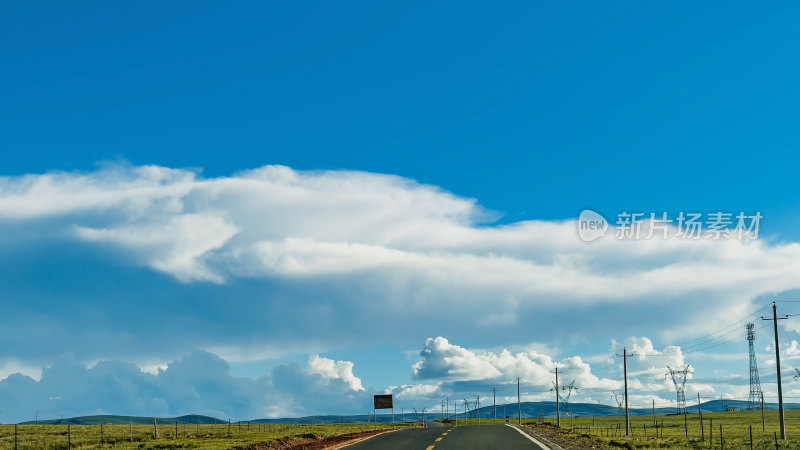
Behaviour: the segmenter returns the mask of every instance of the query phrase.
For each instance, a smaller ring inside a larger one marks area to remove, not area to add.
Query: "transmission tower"
[[[686,414],[685,387],[686,377],[690,366],[686,365],[682,370],[676,370],[667,366],[668,372],[665,376],[670,375],[675,386],[677,398],[677,414]]]
[[[759,377],[756,357],[754,349],[754,340],[755,338],[754,323],[746,323],[747,338],[749,347],[750,388],[747,410],[759,409],[762,394]]]
[[[569,400],[572,393],[577,391],[579,389],[574,386],[575,380],[573,380],[569,385],[563,386],[558,387],[557,394],[565,408],[566,411],[569,415]],[[549,390],[551,391],[557,390],[554,382],[553,387]]]
[[[621,417],[622,415],[622,408],[624,401],[624,395],[616,393],[617,392],[612,391],[613,399],[614,397],[616,404],[617,402],[619,416]]]

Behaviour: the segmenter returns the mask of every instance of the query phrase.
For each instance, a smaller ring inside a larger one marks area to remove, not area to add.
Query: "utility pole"
[[[785,429],[784,410],[782,391],[782,385],[780,363],[780,353],[777,321],[780,319],[786,319],[789,317],[785,315],[779,318],[777,315],[776,303],[773,301],[773,317],[770,319],[762,316],[762,320],[772,320],[774,324],[774,334],[776,358],[777,381],[779,406],[779,422],[781,438],[782,440],[786,439]]]
[[[701,401],[699,391],[697,395],[698,397],[698,407],[699,419],[701,431],[701,441],[704,441],[704,429],[703,422],[701,405]]]
[[[496,410],[497,412],[496,405],[496,389],[497,388],[493,387],[493,400],[494,418],[494,424],[496,424]]]
[[[628,394],[627,371],[627,357],[636,356],[635,354],[628,354],[626,349],[624,346],[622,355],[617,355],[623,357],[624,383],[624,390],[625,412],[626,436],[630,434],[630,424],[629,409]]]
[[[655,407],[655,401],[653,398],[652,402],[652,406],[653,420],[654,427],[656,426],[656,422]]]
[[[555,370],[555,388],[556,396],[557,416],[556,414],[557,420],[557,426],[560,427],[560,404],[559,395],[558,374],[558,368],[556,365]]]
[[[520,390],[520,381],[519,376],[517,380],[518,402],[518,422],[521,426],[521,409]]]
[[[480,397],[478,394],[476,402],[476,410],[477,420],[477,424],[480,425]]]
[[[627,382],[627,356],[626,349],[624,346],[623,353],[624,377],[625,412],[626,418],[626,436],[629,435],[630,430],[629,415],[628,387]]]

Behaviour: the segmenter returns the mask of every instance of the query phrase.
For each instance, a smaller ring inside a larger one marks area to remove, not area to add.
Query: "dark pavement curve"
[[[515,428],[504,425],[470,425],[472,426],[418,428],[408,429],[382,434],[356,444],[344,448],[348,450],[378,450],[401,449],[440,450],[499,449],[512,450],[533,449],[546,450],[524,436]]]

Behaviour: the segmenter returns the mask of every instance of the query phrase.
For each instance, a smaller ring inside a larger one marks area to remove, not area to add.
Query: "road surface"
[[[526,450],[530,449],[547,450],[533,442],[513,427],[505,425],[474,425],[454,427],[432,426],[426,429],[420,428],[406,429],[382,434],[345,448],[349,450],[417,449],[422,450],[452,450],[487,449]]]

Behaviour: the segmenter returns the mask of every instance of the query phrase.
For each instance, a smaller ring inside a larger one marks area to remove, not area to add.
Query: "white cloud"
[[[650,339],[646,337],[634,337],[628,337],[625,341],[628,352],[632,357],[629,363],[629,373],[633,374],[644,373],[662,377],[666,374],[666,365],[676,370],[685,368],[684,356],[680,346],[669,345],[660,350],[656,349]],[[690,366],[687,378],[691,378],[693,370]],[[616,350],[621,354],[622,347],[618,345]]]
[[[0,177],[0,217],[10,220],[31,220],[87,212],[96,214],[111,211],[125,211],[128,218],[135,220],[145,217],[155,209],[167,213],[179,213],[182,208],[182,200],[196,186],[195,173],[191,171],[153,166],[135,167],[108,165],[95,172],[85,173],[53,172],[40,175],[28,175],[13,177]]]
[[[386,390],[385,394],[394,394],[397,400],[413,400],[432,397],[435,394],[439,394],[439,384],[407,384],[409,385],[391,386]]]
[[[23,364],[16,360],[6,360],[0,363],[0,379],[5,378],[12,374],[22,374],[32,378],[37,381],[41,378],[42,370],[43,369]]]
[[[338,379],[344,381],[351,390],[358,391],[363,391],[361,380],[352,373],[353,363],[349,361],[336,361],[316,355],[312,355],[309,359],[308,364],[308,373],[321,375],[327,381]]]
[[[577,386],[586,389],[617,389],[621,384],[619,380],[601,379],[592,373],[590,365],[582,360],[580,356],[567,357],[560,361],[554,361],[550,356],[532,351],[513,354],[505,349],[499,352],[483,351],[473,351],[450,343],[445,337],[427,338],[424,349],[419,353],[422,359],[411,366],[415,378],[448,381],[475,381],[490,380],[503,383],[514,381],[518,377],[525,380],[526,385],[536,385],[549,388],[554,376],[552,372],[557,367],[570,380],[575,380]]]
[[[77,235],[84,240],[117,245],[141,257],[145,263],[157,270],[170,274],[183,281],[207,280],[217,282],[223,282],[222,276],[211,271],[203,262],[203,258],[211,252],[224,246],[226,242],[238,232],[237,228],[216,215],[205,213],[203,214],[181,214],[170,217],[166,223],[154,223],[98,229],[86,227],[77,227]]]
[[[133,364],[119,361],[100,361],[88,368],[69,355],[62,356],[49,367],[43,369],[39,381],[21,374],[13,374],[0,381],[0,404],[4,405],[3,421],[31,420],[33,411],[39,410],[42,419],[93,414],[102,414],[175,416],[189,413],[208,414],[219,418],[248,419],[327,412],[334,401],[343,410],[358,410],[369,401],[368,395],[352,372],[353,364],[348,361],[334,361],[314,355],[305,368],[295,364],[275,366],[269,374],[255,379],[231,375],[228,363],[215,355],[201,351],[173,361],[151,374]]]
[[[501,375],[500,371],[489,362],[470,351],[449,343],[447,339],[442,337],[427,339],[425,347],[420,354],[423,358],[412,366],[414,377],[423,379],[466,380],[478,380],[497,377]]]
[[[789,346],[784,351],[785,355],[790,356],[800,356],[800,345],[797,340],[792,340]]]
[[[471,199],[461,198],[433,187],[395,176],[347,171],[297,171],[281,166],[267,166],[228,177],[200,178],[195,171],[157,167],[107,166],[92,173],[52,173],[0,179],[0,221],[50,221],[64,233],[74,230],[80,239],[118,247],[134,256],[134,260],[184,281],[205,280],[221,283],[232,277],[380,277],[391,289],[384,289],[371,300],[385,302],[408,297],[410,287],[396,278],[414,279],[413,301],[436,301],[442,305],[472,303],[491,294],[499,308],[478,318],[485,326],[514,322],[519,305],[542,298],[557,299],[560,305],[646,301],[654,295],[681,304],[702,295],[709,308],[725,300],[728,315],[745,314],[757,295],[800,287],[797,277],[800,245],[765,242],[654,240],[620,242],[610,238],[589,246],[575,238],[574,222],[525,221],[501,226],[477,226],[491,217]],[[695,324],[687,323],[670,331],[678,333]]]
[[[419,386],[435,386],[440,395],[491,392],[492,387],[498,387],[505,401],[516,400],[508,396],[511,385],[515,394],[517,376],[523,382],[522,397],[525,401],[550,400],[554,395],[551,391],[555,377],[553,371],[558,365],[561,387],[573,382],[579,391],[572,397],[573,401],[599,401],[609,405],[612,391],[622,393],[622,358],[609,358],[589,357],[594,363],[589,363],[580,356],[570,356],[557,359],[534,350],[530,351],[513,353],[505,349],[494,351],[466,349],[451,343],[443,337],[428,338],[424,348],[420,353],[421,359],[412,365],[412,372],[417,379],[437,381],[436,385],[412,385],[408,388]],[[646,337],[627,337],[624,342],[633,355],[628,359],[628,386],[632,401],[639,407],[647,406],[654,398],[661,407],[674,403],[675,388],[671,378],[667,378],[667,364],[674,368],[684,368],[684,357],[680,347],[670,346],[659,349],[654,347],[651,340]],[[735,393],[747,382],[747,378],[737,375],[708,377],[698,380],[694,379],[695,368],[690,366],[685,386],[688,393],[714,394],[719,388],[729,390]],[[612,351],[618,346],[621,352],[622,346],[615,342]],[[606,373],[606,376],[597,376],[598,371]],[[661,396],[670,400],[660,400]]]

